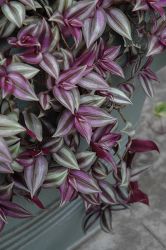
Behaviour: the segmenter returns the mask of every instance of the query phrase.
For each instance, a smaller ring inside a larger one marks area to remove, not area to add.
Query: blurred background
[[[82,241],[74,248],[71,250],[161,250],[166,249],[166,67],[161,70],[157,73],[160,83],[155,84],[155,96],[152,100],[148,98],[146,99],[140,120],[137,127],[136,136],[140,138],[145,138],[153,140],[157,143],[160,149],[160,155],[154,152],[136,156],[134,164],[140,166],[148,164],[149,169],[141,175],[140,180],[143,191],[149,195],[150,203],[150,207],[140,204],[132,206],[131,210],[119,212],[113,214],[113,229],[112,234],[107,234],[101,231],[99,228],[92,232],[90,236]]]

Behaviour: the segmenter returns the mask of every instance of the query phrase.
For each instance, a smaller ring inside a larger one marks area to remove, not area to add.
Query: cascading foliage
[[[157,146],[151,141],[131,138],[132,130],[131,125],[123,118],[127,125],[122,131],[117,130],[118,119],[112,115],[113,109],[123,115],[123,108],[131,104],[131,98],[135,90],[135,85],[140,83],[148,96],[153,96],[153,81],[157,81],[157,77],[150,69],[153,54],[161,53],[166,47],[166,36],[165,13],[166,0],[138,0],[134,1],[92,0],[61,0],[57,1],[47,0],[20,0],[16,1],[0,0],[0,144],[0,231],[4,226],[8,217],[23,218],[31,217],[31,214],[13,201],[14,196],[18,195],[34,203],[42,209],[43,205],[38,196],[42,188],[52,188],[59,192],[61,206],[78,198],[82,199],[85,205],[86,215],[82,224],[86,231],[99,217],[102,229],[107,232],[111,230],[112,211],[128,208],[131,204],[136,202],[149,203],[148,198],[139,188],[137,177],[147,167],[135,168],[132,164],[132,160],[135,154],[152,150],[158,150]],[[128,134],[128,142],[124,153],[120,153],[120,141]],[[130,78],[125,71],[130,68]],[[117,86],[116,81],[122,83]]]

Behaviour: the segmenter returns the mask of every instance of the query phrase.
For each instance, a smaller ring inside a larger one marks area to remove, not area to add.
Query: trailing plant
[[[157,81],[156,75],[150,68],[152,61],[152,56],[165,50],[166,41],[165,11],[166,1],[162,0],[155,1],[147,0],[125,1],[97,0],[85,0],[81,1],[63,0],[58,1],[44,0],[20,0],[16,1],[0,0],[1,11],[0,18],[0,90],[0,171],[1,175],[0,194],[0,230],[4,227],[8,217],[25,218],[32,215],[14,202],[15,196],[20,196],[34,203],[41,208],[45,208],[38,196],[43,188],[53,188],[59,192],[61,206],[78,198],[82,199],[85,205],[86,214],[83,224],[85,231],[100,217],[101,226],[104,231],[111,231],[111,211],[128,208],[132,203],[139,202],[149,204],[148,196],[140,190],[136,176],[143,172],[146,168],[137,169],[131,163],[136,152],[140,153],[158,149],[154,142],[146,140],[132,139],[133,131],[132,125],[123,116],[123,108],[131,104],[133,94],[136,90],[135,86],[140,83],[148,96],[153,96],[153,82]],[[120,114],[121,119],[126,123],[124,128],[118,129],[118,119],[111,114],[114,110]],[[128,135],[128,141],[124,153],[120,152],[121,140]]]

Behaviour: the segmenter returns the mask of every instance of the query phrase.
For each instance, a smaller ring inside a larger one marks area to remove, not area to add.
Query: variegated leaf
[[[52,77],[56,79],[59,77],[59,65],[55,57],[54,55],[53,57],[53,55],[49,53],[45,53],[43,56],[43,60],[40,63],[40,67],[45,71]]]
[[[62,105],[68,109],[74,114],[74,112],[78,110],[80,101],[80,92],[79,94],[78,88],[74,88],[70,90],[66,90],[60,87],[56,86],[55,86],[53,90],[53,93],[55,97]]]
[[[36,10],[35,3],[35,1],[33,0],[19,0],[20,2],[24,4],[24,5],[29,7],[33,9],[34,10]]]
[[[109,88],[109,86],[107,82],[99,75],[96,73],[93,72],[88,74],[83,78],[82,78],[78,84],[80,86],[83,88],[90,90],[96,90],[94,91],[100,90],[104,90]]]
[[[78,192],[85,194],[99,193],[100,191],[100,189],[95,180],[91,175],[81,170],[72,170],[71,175],[71,179],[69,176],[69,182],[73,187]]]
[[[107,20],[110,27],[116,32],[122,36],[129,39],[130,40],[132,40],[131,33],[131,28],[130,23],[127,17],[126,16],[120,9],[112,7],[112,8],[109,9],[107,15]]]
[[[0,139],[0,162],[9,163],[13,162],[12,161],[12,158],[7,145],[5,141],[1,136]]]
[[[105,14],[102,8],[97,8],[93,17],[87,18],[84,22],[83,29],[83,33],[87,48],[88,48],[101,36],[105,29],[106,23],[106,19]]]
[[[95,161],[96,159],[96,154],[94,152],[88,151],[84,151],[86,152],[80,152],[76,154],[76,156],[80,169],[86,169],[86,170],[91,168],[91,167]]]
[[[21,27],[25,18],[25,6],[23,4],[16,1],[11,1],[7,4],[4,4],[1,8],[3,13],[9,21],[10,21],[14,24],[19,27]]]
[[[90,106],[80,106],[79,110],[79,114],[83,117],[85,117],[92,127],[102,127],[108,125],[113,122],[116,121],[116,118],[114,118],[107,112],[105,110],[98,107]]]
[[[43,185],[45,187],[50,187],[54,186],[58,187],[63,184],[66,179],[68,175],[68,169],[61,167],[55,167],[57,168],[52,168],[48,171],[45,181]]]
[[[25,131],[25,128],[21,126],[18,122],[15,121],[10,119],[9,117],[4,115],[0,115],[0,136],[5,137],[7,137],[12,136]]]
[[[98,106],[98,107],[102,106],[102,104],[106,101],[106,97],[101,96],[97,95],[81,95],[80,100],[80,104],[84,105],[93,106]]]
[[[101,215],[100,219],[100,223],[101,227],[104,232],[109,233],[112,231],[112,215],[111,211],[109,207],[108,207],[104,209]]]
[[[8,69],[8,72],[17,72],[24,76],[26,79],[30,79],[34,77],[37,73],[38,75],[39,69],[36,68],[30,65],[22,63],[13,63],[9,65],[7,69]]]
[[[63,138],[57,137],[59,138],[53,138],[51,139],[43,145],[42,149],[46,150],[47,151],[52,153],[56,153],[61,147],[62,149],[62,147],[64,143]]]
[[[74,154],[70,149],[71,148],[69,148],[65,146],[63,146],[57,153],[53,153],[53,158],[60,166],[69,168],[70,169],[79,169],[79,168],[76,158]]]
[[[42,141],[42,125],[39,119],[36,115],[32,113],[24,112],[23,115],[24,115],[24,119],[26,126],[28,129],[29,130],[31,131],[38,141]]]
[[[74,117],[70,111],[66,110],[61,114],[61,116],[58,123],[57,128],[53,136],[54,137],[62,137],[70,133],[72,129],[74,126]]]
[[[33,197],[39,188],[40,188],[44,181],[47,175],[48,169],[48,163],[45,157],[41,155],[38,155],[35,160],[35,164],[31,166],[25,168],[24,171],[24,177],[29,190],[31,195],[31,197]]]
[[[95,0],[87,1],[89,0],[83,0],[85,1],[80,1],[71,7],[67,10],[66,17],[71,19],[72,18],[78,18],[80,20],[84,20],[89,17],[95,8],[96,6],[97,1]]]

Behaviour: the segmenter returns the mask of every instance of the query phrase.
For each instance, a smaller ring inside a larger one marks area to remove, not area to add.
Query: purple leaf
[[[51,98],[49,94],[41,92],[38,97],[39,97],[39,102],[43,110],[45,110],[45,111],[50,109],[51,107]]]
[[[79,115],[76,115],[74,121],[74,123],[75,127],[80,134],[85,138],[88,144],[90,144],[90,142],[92,134],[92,129],[91,125],[87,119],[83,116]]]
[[[57,80],[57,84],[58,84],[62,87],[64,87],[64,85],[62,84],[66,83],[70,84],[72,87],[72,88],[77,84],[79,83],[82,78],[85,74],[87,66],[79,66],[81,67],[76,67],[75,69],[75,67],[63,72],[59,77],[58,82]]]
[[[78,84],[80,87],[90,90],[105,90],[109,89],[109,85],[108,84],[101,76],[96,73],[92,72],[93,73],[90,73],[83,78],[82,78]]]
[[[100,188],[98,186],[96,182],[91,175],[83,171],[79,170],[72,170],[71,172],[71,176],[72,178],[69,177],[69,182],[76,190],[78,192],[85,194],[89,194],[96,193],[100,192]]]
[[[111,163],[116,173],[117,169],[117,168],[113,157],[111,153],[112,152],[110,152],[102,147],[100,144],[96,143],[91,143],[92,150],[97,153],[95,154],[100,158],[108,162],[109,163]]]
[[[0,205],[7,216],[17,218],[27,218],[31,217],[31,214],[23,208],[17,204],[10,201],[0,200]]]
[[[79,102],[80,96],[79,92],[77,88],[74,88],[70,90],[66,90],[61,87],[55,86],[53,89],[53,93],[55,97],[62,105],[68,109],[74,114],[74,112],[78,110],[79,106]]]
[[[121,138],[121,134],[119,133],[109,133],[102,136],[102,137],[98,142],[103,148],[108,149],[114,146]]]
[[[43,204],[40,199],[36,196],[35,195],[32,199],[29,195],[26,195],[26,198],[33,203],[39,208],[41,209],[45,209],[44,205]]]
[[[45,18],[43,18],[41,23],[38,24],[38,30],[35,32],[37,32],[37,36],[40,43],[41,48],[41,52],[44,53],[44,52],[48,51],[49,48],[51,44],[53,36],[52,35],[51,29],[49,25],[48,24],[48,23]],[[53,60],[52,62],[54,62]],[[53,68],[53,65],[52,66]]]
[[[11,94],[18,98],[22,100],[31,101],[37,101],[38,99],[33,89],[27,79],[25,78],[20,74],[15,72],[16,73],[11,72],[5,77],[1,78],[0,86],[4,92],[4,93]]]
[[[146,76],[140,73],[138,77],[139,81],[140,81],[143,88],[145,92],[149,97],[153,97],[154,93],[153,87],[152,84],[152,80],[151,80]]]
[[[72,199],[76,198],[76,195],[77,193],[73,187],[66,181],[67,182],[65,182],[61,185],[59,189],[60,193],[61,201],[61,206],[62,206],[68,202],[74,200]]]
[[[139,189],[138,182],[131,182],[130,184],[131,194],[130,192],[130,197],[128,203],[134,203],[138,202],[142,203],[146,205],[149,205],[149,201],[148,196]]]
[[[157,145],[152,141],[148,140],[137,139],[133,139],[130,145],[129,150],[130,151],[134,153],[135,153],[139,152],[138,153],[151,151],[155,150],[155,151],[159,152],[159,149]]]
[[[94,142],[98,142],[103,136],[108,134],[113,130],[115,129],[117,125],[117,121],[113,121],[113,122],[106,126],[98,128],[95,129],[93,134],[92,141]]]
[[[43,58],[41,62],[40,63],[40,67],[52,77],[56,79],[58,79],[59,75],[59,65],[55,57],[56,56],[51,55],[53,54],[48,53],[44,53],[43,56]]]
[[[74,64],[75,66],[82,65],[92,66],[95,60],[97,55],[96,56],[97,52],[97,43],[96,43],[92,46],[78,57],[75,61]]]
[[[31,167],[33,165],[34,161],[34,159],[33,159],[31,154],[28,150],[26,151],[25,151],[19,154],[19,155],[16,159],[17,162],[21,165],[25,167]]]
[[[101,67],[105,70],[109,72],[114,75],[120,76],[120,77],[124,78],[124,74],[122,68],[116,63],[112,61],[108,61],[108,59],[102,59],[100,63],[100,67]]]
[[[42,136],[42,125],[39,118],[35,115],[33,113],[29,113],[25,111],[23,112],[25,124],[28,129],[29,130],[33,133],[34,137],[39,141],[42,141],[43,137]]]
[[[133,84],[131,83],[122,83],[120,86],[121,90],[125,92],[125,93],[130,95],[131,96],[134,92],[135,88]]]
[[[114,118],[108,113],[105,110],[98,107],[90,106],[80,106],[78,113],[83,117],[85,117],[89,123],[92,127],[100,127],[108,125],[113,122],[117,120]]]
[[[86,44],[87,48],[88,48],[101,36],[105,29],[106,23],[106,19],[105,14],[102,8],[97,8],[95,12],[94,16],[89,18],[84,21],[83,31],[84,37]]]
[[[59,137],[67,135],[72,129],[74,126],[74,117],[70,111],[66,110],[62,113],[62,114],[59,120],[58,125],[56,131],[53,136],[54,137]]]
[[[38,52],[40,53],[36,53],[35,49],[34,48],[30,48],[26,50],[24,51],[26,52],[19,53],[18,56],[25,62],[29,64],[35,64],[33,65],[40,64],[40,62],[41,62],[43,58],[42,53]]]
[[[100,52],[99,50],[100,56],[101,58],[106,59],[110,61],[111,61],[115,60],[118,56],[120,51],[121,46],[112,46],[109,48],[107,48],[104,44],[104,42],[101,38],[100,43]],[[104,50],[101,48],[104,47]]]
[[[97,2],[96,0],[90,1],[84,0],[86,1],[80,1],[73,6],[68,9],[65,14],[65,17],[69,19],[78,18],[80,20],[84,20],[88,18],[92,13],[95,8]]]
[[[24,169],[24,177],[27,185],[31,194],[32,199],[39,188],[40,188],[44,181],[46,177],[48,169],[48,163],[45,157],[41,155],[40,155],[36,157],[34,165],[28,167]]]

